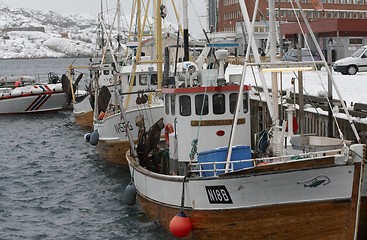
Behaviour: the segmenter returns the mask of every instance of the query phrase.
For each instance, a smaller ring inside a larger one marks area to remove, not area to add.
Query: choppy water
[[[71,111],[61,111],[57,113],[24,115],[0,116],[0,239],[5,240],[30,239],[172,239],[171,235],[165,231],[155,222],[148,219],[138,205],[128,207],[124,202],[124,190],[130,180],[127,168],[108,164],[94,155],[94,147],[82,140],[85,132],[74,124],[74,118]],[[59,67],[63,64],[70,64],[69,59],[52,59],[50,63],[50,69]],[[21,60],[23,66],[35,64],[30,60]],[[0,60],[0,71],[5,72],[3,60]]]

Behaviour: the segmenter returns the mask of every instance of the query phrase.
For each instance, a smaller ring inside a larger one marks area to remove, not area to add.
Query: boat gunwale
[[[335,156],[341,156],[338,154],[327,156],[321,156],[317,158],[304,159],[300,160],[295,160],[287,162],[272,163],[264,165],[260,165],[255,167],[243,169],[238,170],[213,176],[206,177],[200,176],[196,173],[191,172],[186,176],[171,175],[153,172],[145,168],[138,163],[130,153],[130,150],[128,150],[125,155],[127,160],[130,167],[144,175],[156,179],[180,182],[198,181],[215,180],[255,176],[289,172],[296,171],[317,169],[333,167],[352,166],[357,162],[343,164],[335,163]]]

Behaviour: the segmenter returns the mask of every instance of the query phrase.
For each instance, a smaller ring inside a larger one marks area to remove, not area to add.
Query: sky
[[[99,14],[101,7],[101,0],[4,0],[0,0],[0,4],[2,2],[10,7],[35,9],[38,10],[52,11],[60,13],[78,13]],[[202,34],[202,27],[206,28],[206,0],[188,0],[189,6],[189,28],[191,33],[196,34]],[[167,16],[166,20],[171,22],[177,24],[176,18],[173,10],[171,6],[171,0],[163,0],[162,2],[167,6]],[[122,10],[123,14],[130,15],[132,0],[121,0]],[[117,0],[102,0],[104,6],[104,10],[109,9],[115,9]],[[177,6],[180,16],[182,16],[182,1],[174,0]],[[153,4],[151,0],[151,5]]]

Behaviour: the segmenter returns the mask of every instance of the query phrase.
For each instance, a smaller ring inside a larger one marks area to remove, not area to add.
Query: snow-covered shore
[[[367,90],[367,73],[358,73],[355,75],[343,75],[334,71],[332,74],[337,87],[348,107],[355,103],[362,103],[367,104],[367,94],[365,93]],[[305,93],[316,96],[322,96],[327,93],[328,85],[328,78],[326,69],[324,67],[319,71],[307,71],[303,72],[304,81],[303,82]],[[262,86],[256,66],[254,71],[256,75],[252,75],[252,71],[249,66],[246,73],[245,83],[254,86]],[[282,75],[282,83],[277,85],[282,86],[282,90],[293,90],[294,87],[291,82],[291,78],[296,78],[296,73],[290,72],[284,72]],[[229,65],[226,70],[226,79],[231,74],[241,74],[243,67],[236,65]],[[271,88],[271,77],[269,72],[264,72],[265,78],[268,87]],[[333,99],[339,99],[335,87],[333,89]],[[296,85],[296,92],[298,92],[298,86]]]

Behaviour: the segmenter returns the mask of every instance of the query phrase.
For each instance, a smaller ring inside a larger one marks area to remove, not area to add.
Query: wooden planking
[[[352,205],[350,199],[342,201],[328,201],[307,203],[289,204],[243,209],[208,211],[192,211],[188,209],[184,211],[190,218],[193,224],[194,229],[187,239],[227,239],[262,240],[266,239],[279,240],[279,239],[286,240],[313,240],[318,239],[329,240],[348,239],[354,233],[353,221],[350,217],[350,212]],[[168,229],[170,220],[176,215],[179,209],[157,204],[139,196],[139,202],[150,218],[158,221],[164,228]],[[361,234],[367,230],[365,226],[360,233]]]
[[[217,126],[228,125],[232,125],[233,123],[233,119],[224,119],[220,120],[200,120],[202,121],[196,120],[192,120],[191,122],[191,126]],[[238,119],[237,123],[240,124],[245,124],[245,118],[240,118],[242,119]]]
[[[347,229],[351,229],[355,227],[357,212],[356,214],[357,207],[359,190],[360,186],[361,167],[361,163],[355,163],[354,166],[355,166],[354,177],[352,193],[352,199],[349,214],[349,221],[347,221]],[[350,231],[346,233],[346,235],[345,239],[354,239],[354,232]]]
[[[362,198],[360,212],[359,224],[358,233],[358,240],[366,240],[367,238],[367,197],[365,196],[363,197]]]
[[[128,140],[126,141],[113,140],[115,141],[108,140],[110,141],[99,140],[96,147],[96,153],[102,157],[106,161],[111,163],[120,165],[127,166],[128,164],[126,157],[126,153],[130,148],[130,144]]]
[[[84,129],[87,130],[92,131],[93,129],[93,111],[91,111],[81,114],[74,114],[75,122]]]
[[[254,168],[241,170],[229,173],[221,174],[219,177],[223,178],[230,177],[237,175],[263,174],[268,173],[272,173],[280,171],[284,171],[297,170],[311,168],[317,168],[321,167],[330,166],[334,164],[334,157],[327,156],[327,157],[322,158],[318,159],[306,160],[302,160],[289,162],[285,162],[277,164],[269,164],[259,165]]]

